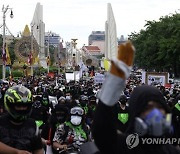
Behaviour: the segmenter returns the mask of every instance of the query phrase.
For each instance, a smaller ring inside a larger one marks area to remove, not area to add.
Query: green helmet
[[[4,101],[5,107],[8,112],[15,121],[23,121],[27,119],[31,112],[32,102],[32,95],[30,90],[25,87],[20,85],[15,85],[17,86],[10,87],[6,92],[4,96]],[[17,107],[25,107],[25,109],[23,109],[17,110]]]

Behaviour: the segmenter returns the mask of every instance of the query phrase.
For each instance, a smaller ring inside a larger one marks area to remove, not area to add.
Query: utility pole
[[[50,32],[48,32],[48,45],[47,58],[48,63],[46,64],[48,64],[47,69],[47,73],[49,73],[49,69],[50,61],[50,56],[49,47],[49,43],[50,39],[49,38]]]
[[[76,47],[77,43],[75,42],[79,39],[71,39],[72,41],[72,45],[73,45],[72,49],[73,53],[72,51],[73,56],[72,54],[73,61],[74,75],[74,79],[76,82],[76,64],[77,66],[76,61],[76,49],[77,51]]]
[[[31,54],[30,52],[31,57],[29,58],[31,58],[30,62],[31,70],[31,76],[33,76],[33,60],[32,62],[33,58],[33,28],[34,24],[31,24]]]
[[[11,12],[10,17],[13,18],[13,15],[12,8],[9,8],[9,6],[8,4],[5,8],[4,6],[4,4],[2,9],[3,15],[3,48],[2,49],[4,53],[2,54],[6,54],[5,50],[6,46],[5,48],[6,41],[5,30],[6,24],[5,20],[6,22],[6,12],[9,10],[7,9],[11,9]],[[3,59],[2,75],[2,77],[3,81],[4,80],[6,76],[6,59]]]

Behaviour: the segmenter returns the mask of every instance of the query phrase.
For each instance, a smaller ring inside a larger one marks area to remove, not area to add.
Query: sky
[[[10,9],[6,14],[6,24],[9,29],[14,36],[23,31],[26,24],[30,26],[31,21],[32,21],[36,5],[39,1],[43,8],[43,20],[45,24],[45,32],[50,31],[54,32],[58,34],[62,37],[64,41],[71,41],[72,38],[78,38],[77,42],[79,47],[83,47],[83,44],[88,45],[88,36],[94,31],[105,31],[105,22],[107,19],[107,3],[111,3],[111,4],[116,22],[117,31],[117,35],[118,39],[122,34],[126,37],[133,32],[138,32],[144,28],[146,21],[158,20],[161,16],[169,15],[176,12],[180,13],[180,0],[113,0],[109,1],[105,0],[37,0],[0,0],[0,7],[9,5],[9,7],[13,9],[14,18],[10,19]],[[0,26],[3,22],[3,14],[1,10],[0,15]],[[2,35],[2,27],[0,32]]]

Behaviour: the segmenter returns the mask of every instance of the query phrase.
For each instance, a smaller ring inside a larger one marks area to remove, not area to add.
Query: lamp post
[[[8,4],[5,8],[4,6],[4,4],[2,10],[3,14],[3,48],[2,49],[4,53],[2,54],[6,54],[5,51],[5,47],[6,39],[5,32],[6,22],[5,24],[6,18],[6,13],[8,10],[9,8],[11,11],[10,17],[13,18],[13,14],[12,9],[11,7],[10,9]],[[2,78],[4,81],[6,74],[6,59],[4,60],[3,58],[4,62],[3,60],[2,74]]]
[[[48,45],[47,58],[47,62],[48,60],[47,65],[48,63],[47,69],[47,73],[49,73],[49,68],[50,62],[50,58],[49,45],[50,37],[49,39],[51,32],[48,32],[48,42],[47,47]]]
[[[30,62],[31,70],[31,76],[33,76],[33,28],[35,24],[32,24],[31,22],[31,50],[30,57],[31,55],[30,59],[31,58]]]
[[[76,52],[76,47],[77,43],[75,42],[79,39],[71,39],[72,41],[73,48],[72,49],[73,52],[71,53],[73,54],[72,57],[73,61],[74,73],[74,79],[76,82],[76,64],[77,66],[76,59],[76,55],[77,57]]]

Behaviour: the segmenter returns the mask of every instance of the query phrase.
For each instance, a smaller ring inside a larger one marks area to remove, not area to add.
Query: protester
[[[57,150],[65,150],[70,146],[72,146],[75,150],[79,150],[80,145],[88,141],[89,139],[89,131],[84,121],[84,113],[83,109],[77,106],[72,108],[71,107],[70,114],[70,119],[63,124],[58,127],[55,133],[55,135],[53,141],[53,148]]]
[[[16,86],[10,87],[6,92],[4,97],[4,101],[5,107],[8,113],[0,117],[0,142],[1,142],[16,149],[29,151],[30,153],[37,154],[43,154],[42,144],[40,135],[38,129],[34,120],[29,118],[29,116],[31,112],[32,100],[32,96],[30,90],[23,86],[18,85]],[[2,149],[6,147],[2,145]]]
[[[120,97],[119,101],[118,102],[115,110],[116,110],[118,116],[117,121],[117,129],[121,132],[119,133],[125,132],[128,126],[129,114],[129,107],[127,106],[127,102],[128,100],[126,96],[127,95],[122,94]]]
[[[90,97],[89,95],[88,102],[88,111],[86,115],[86,122],[90,127],[91,128],[93,122],[95,110],[96,110],[97,103],[96,102],[96,96],[95,95],[91,95]]]
[[[7,144],[3,144],[1,141],[0,144],[0,153],[7,154],[32,154],[30,152],[22,150],[19,150],[6,145]]]
[[[173,108],[172,109],[172,113],[173,113],[172,117],[172,121],[174,128],[174,136],[178,138],[180,138],[180,93],[175,100],[176,103],[175,104]]]
[[[165,119],[169,112],[168,107],[161,92],[157,88],[149,86],[140,86],[134,89],[130,96],[129,105],[129,125],[126,134],[118,134],[116,130],[116,119],[117,115],[114,111],[114,108],[119,99],[121,94],[125,87],[126,79],[129,77],[131,68],[133,64],[134,54],[134,48],[129,41],[119,46],[117,59],[113,59],[110,71],[103,85],[101,90],[98,95],[99,101],[94,119],[93,129],[92,131],[95,142],[99,149],[101,153],[106,154],[115,154],[146,153],[154,153],[165,154],[169,153],[171,154],[180,153],[175,146],[168,144],[143,144],[140,142],[142,137],[164,137],[171,132],[171,127],[170,122]],[[138,137],[140,144],[133,147],[132,146],[136,140],[134,140]],[[135,136],[131,135],[135,133]],[[129,137],[133,136],[133,138]]]
[[[59,125],[63,124],[67,119],[69,116],[69,111],[68,107],[64,104],[57,104],[56,106],[55,104],[55,108],[52,111],[52,115],[50,117],[48,121],[43,128],[42,133],[41,131],[41,136],[45,141],[46,145],[52,145],[53,140],[55,132]],[[55,153],[55,150],[52,148],[53,153]]]

